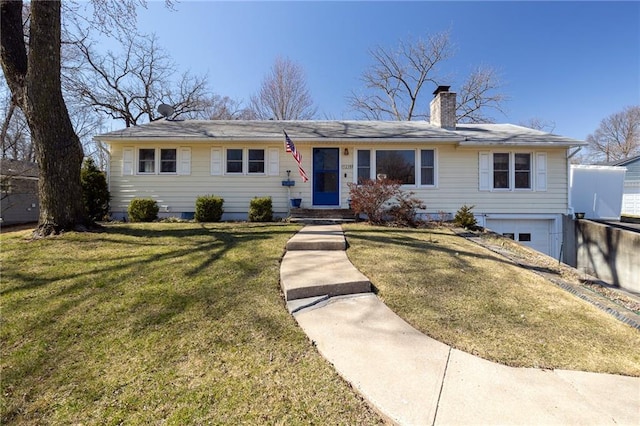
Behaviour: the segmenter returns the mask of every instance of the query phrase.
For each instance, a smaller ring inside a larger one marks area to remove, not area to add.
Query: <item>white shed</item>
[[[625,174],[626,168],[613,166],[575,165],[571,165],[570,182],[570,205],[575,213],[584,213],[586,219],[620,220],[621,213]]]

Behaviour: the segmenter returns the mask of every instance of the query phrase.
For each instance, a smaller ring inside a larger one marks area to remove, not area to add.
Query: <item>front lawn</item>
[[[419,330],[439,341],[490,360],[513,366],[569,369],[640,376],[640,332],[531,272],[515,265],[496,254],[454,234],[446,228],[430,229],[407,229],[376,227],[360,224],[344,226],[349,244],[348,256],[357,268],[371,279],[378,291],[378,296],[395,312]]]
[[[2,271],[0,294],[2,324],[0,332],[1,424],[298,424],[375,424],[381,420],[333,370],[316,351],[285,308],[279,287],[279,263],[286,241],[300,228],[292,224],[156,224],[110,225],[101,233],[69,233],[59,237],[29,241],[30,231],[5,232],[0,236]]]

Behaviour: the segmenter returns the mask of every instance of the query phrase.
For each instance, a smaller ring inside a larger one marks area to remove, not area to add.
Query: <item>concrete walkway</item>
[[[289,310],[320,352],[335,368],[375,409],[391,422],[402,425],[521,424],[640,425],[640,379],[621,376],[570,371],[510,367],[490,362],[451,348],[420,333],[396,315],[370,291],[370,282],[346,259],[346,242],[340,225],[316,225],[305,227],[289,241],[281,268],[281,282]]]

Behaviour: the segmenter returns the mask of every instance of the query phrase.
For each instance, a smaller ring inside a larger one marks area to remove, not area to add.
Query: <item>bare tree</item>
[[[448,32],[442,32],[414,42],[400,41],[399,46],[393,51],[379,46],[369,52],[375,64],[363,73],[361,79],[365,85],[366,91],[360,94],[352,93],[348,100],[352,108],[360,113],[367,119],[380,120],[384,119],[403,120],[411,120],[417,118],[426,118],[428,107],[421,111],[417,110],[425,84],[430,83],[437,85],[437,68],[440,63],[450,57],[452,49]]]
[[[551,133],[555,130],[556,124],[554,121],[550,121],[543,119],[539,117],[534,117],[519,123],[519,125],[533,129],[547,132]]]
[[[75,93],[89,107],[115,120],[122,120],[127,127],[154,120],[160,117],[156,109],[159,104],[166,103],[174,108],[173,117],[196,118],[204,118],[204,114],[211,102],[208,96],[207,78],[203,76],[194,76],[187,72],[181,74],[178,81],[171,80],[177,70],[175,65],[169,56],[159,45],[155,35],[140,35],[131,33],[122,39],[122,53],[108,52],[102,56],[98,53],[86,34],[76,43],[82,61],[77,67],[83,71],[70,75],[65,81],[65,88],[71,93]]]
[[[467,79],[458,90],[456,110],[456,121],[464,123],[482,123],[493,122],[494,120],[489,114],[490,109],[496,111],[503,113],[502,105],[507,99],[505,95],[499,92],[502,85],[500,77],[496,69],[486,65],[475,68],[471,73]]]
[[[215,120],[244,120],[255,119],[254,115],[250,108],[243,107],[241,102],[230,98],[231,97],[214,94],[210,97],[209,106],[204,113],[206,119]]]
[[[359,93],[354,92],[347,98],[350,106],[364,118],[378,120],[386,119],[401,120],[427,119],[429,115],[430,90],[424,88],[437,86],[451,78],[441,74],[441,65],[454,54],[449,31],[431,35],[425,39],[419,39],[415,41],[401,41],[395,50],[378,47],[369,52],[375,63],[363,73],[361,79],[366,87]],[[497,71],[489,66],[481,66],[472,71],[468,78],[457,90],[457,119],[461,122],[487,122],[492,120],[487,111],[491,109],[502,111],[501,104],[507,98],[499,92],[502,85]]]
[[[278,57],[270,71],[263,80],[260,90],[257,94],[251,97],[250,108],[255,118],[264,120],[268,119],[283,120],[302,120],[311,119],[317,113],[306,84],[306,79],[304,71],[301,67],[287,58]]]
[[[612,161],[621,160],[640,154],[640,105],[626,107],[620,112],[611,115],[601,121],[599,126],[594,133],[587,136],[586,140],[589,144],[589,148],[596,160],[608,162]]]

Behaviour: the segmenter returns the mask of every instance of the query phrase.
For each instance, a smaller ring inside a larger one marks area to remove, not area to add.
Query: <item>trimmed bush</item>
[[[158,218],[159,207],[156,201],[150,198],[134,198],[130,203],[128,209],[128,214],[130,222],[152,222]]]
[[[100,221],[108,218],[109,212],[109,207],[110,195],[105,173],[98,169],[92,158],[87,158],[83,163],[81,171],[82,198],[85,209],[89,217],[93,221]]]
[[[269,222],[273,220],[273,214],[272,201],[271,197],[255,197],[250,202],[248,218],[250,222]]]
[[[199,196],[196,200],[195,212],[194,219],[198,222],[218,222],[221,220],[223,212],[224,212],[223,207],[224,200],[222,198],[211,195],[207,195],[203,196]]]
[[[475,230],[477,227],[477,222],[471,210],[476,206],[471,206],[463,205],[456,213],[454,220],[454,224],[458,226],[462,227],[466,229]]]

